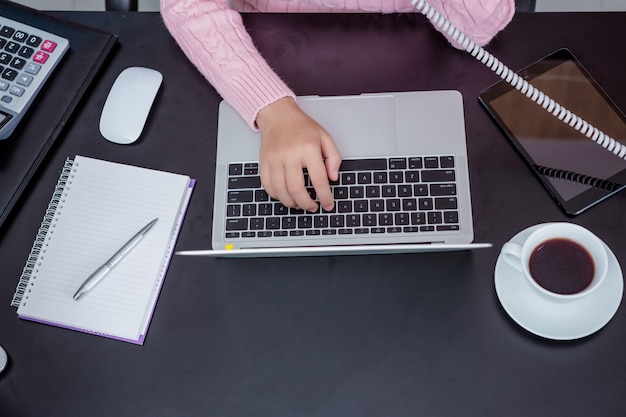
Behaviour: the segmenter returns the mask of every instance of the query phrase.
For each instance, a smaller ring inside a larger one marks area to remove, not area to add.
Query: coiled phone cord
[[[435,9],[426,0],[411,0],[418,12],[422,13],[433,25],[456,41],[460,46],[523,94],[542,107],[548,112],[617,156],[626,159],[626,146],[620,143],[567,109],[529,83],[472,40],[465,34],[457,28],[444,16]]]

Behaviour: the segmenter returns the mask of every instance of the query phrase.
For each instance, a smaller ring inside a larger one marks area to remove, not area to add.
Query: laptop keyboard
[[[340,168],[338,181],[330,183],[336,206],[330,212],[321,208],[315,213],[286,207],[278,201],[268,196],[261,185],[258,162],[231,163],[229,167],[225,233],[226,239],[262,237],[273,238],[346,235],[391,234],[403,233],[408,234],[430,233],[440,231],[449,232],[460,231],[459,220],[455,163],[454,157],[447,155],[344,160]],[[312,198],[315,199],[315,192],[305,171],[305,184]]]

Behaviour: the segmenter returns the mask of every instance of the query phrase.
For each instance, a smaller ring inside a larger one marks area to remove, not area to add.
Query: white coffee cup
[[[510,241],[504,244],[501,251],[502,259],[522,273],[526,280],[541,294],[554,300],[569,300],[578,299],[590,294],[600,286],[606,277],[608,266],[608,257],[607,252],[601,240],[595,235],[583,227],[572,223],[563,222],[561,223],[548,223],[540,226],[536,229],[521,243]]]

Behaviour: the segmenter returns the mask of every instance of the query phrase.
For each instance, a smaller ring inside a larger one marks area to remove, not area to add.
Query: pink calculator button
[[[55,49],[57,45],[55,42],[48,40],[46,40],[42,43],[41,48],[42,50],[48,52],[53,52]]]
[[[33,55],[32,60],[38,63],[43,64],[46,62],[49,57],[50,56],[46,53],[41,51],[38,51]]]

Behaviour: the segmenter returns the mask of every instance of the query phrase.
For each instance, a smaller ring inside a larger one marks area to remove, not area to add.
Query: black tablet
[[[559,205],[566,213],[573,216],[614,194],[626,186],[626,160],[612,153],[554,116],[506,82],[501,81],[483,90],[480,94],[480,101],[503,131]],[[561,49],[517,72],[523,78],[561,105],[620,143],[626,144],[626,117],[568,49]]]

